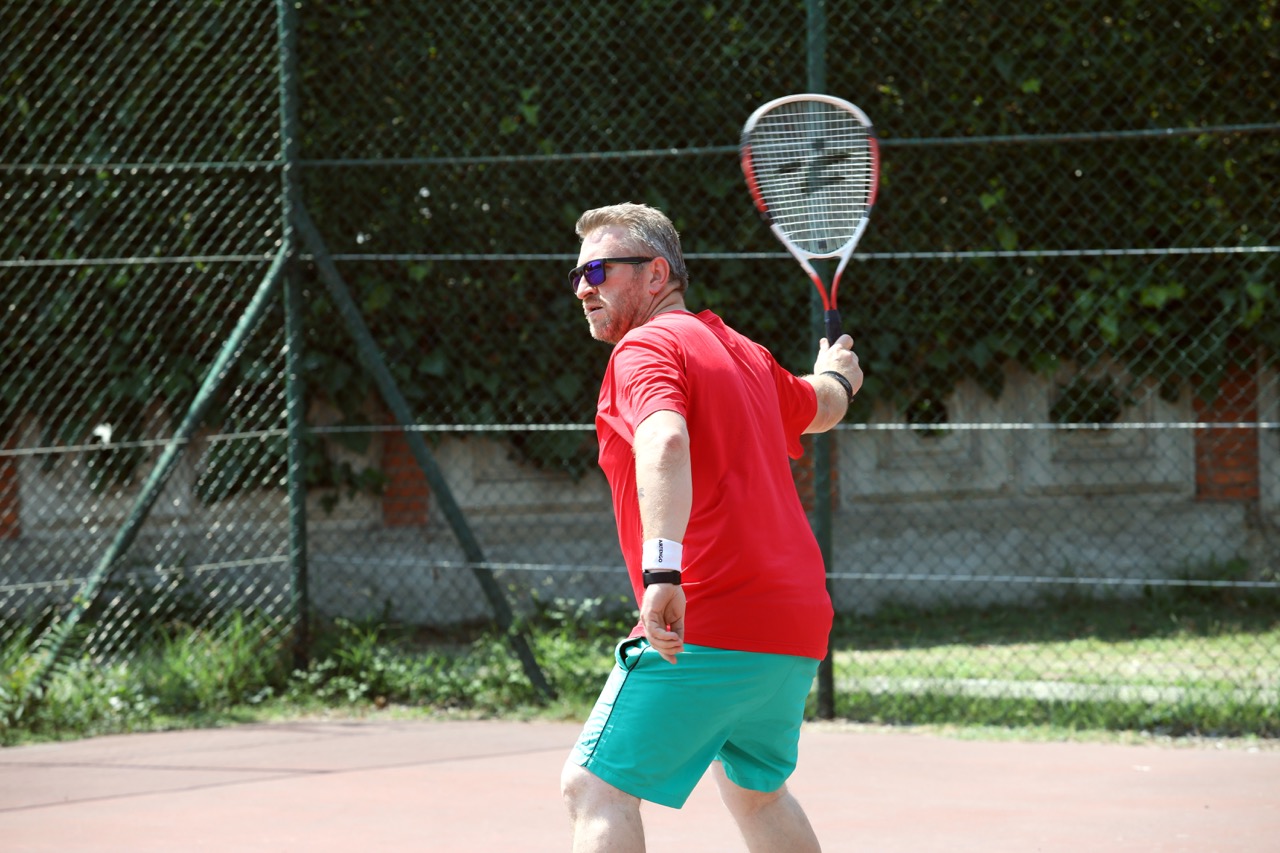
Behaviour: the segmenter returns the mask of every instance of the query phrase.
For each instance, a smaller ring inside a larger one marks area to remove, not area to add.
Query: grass
[[[1068,737],[1104,733],[1144,733],[1143,737],[1280,737],[1280,608],[1263,596],[1179,591],[1126,599],[1063,599],[1042,607],[932,610],[886,609],[872,616],[840,618],[832,634],[836,714],[842,721]],[[288,632],[271,620],[238,614],[204,625],[161,625],[131,654],[112,660],[64,660],[36,701],[24,704],[30,650],[16,640],[0,648],[0,744],[335,714],[457,715],[583,719],[612,665],[612,646],[630,630],[633,616],[623,602],[545,603],[526,626],[537,658],[560,698],[542,703],[503,637],[489,628],[428,636],[404,626],[341,621],[320,627],[307,665],[294,666]]]
[[[843,650],[837,653],[837,667],[863,678],[930,679],[942,674],[951,679],[1105,686],[1121,684],[1129,688],[1201,689],[1224,693],[1238,690],[1241,684],[1255,685],[1261,692],[1280,690],[1280,669],[1265,664],[1280,647],[1280,628],[1261,633],[1195,638],[1180,642],[1163,639],[1105,641],[1094,638],[1054,642],[989,645],[941,645],[921,650]]]
[[[1139,598],[1065,598],[1034,608],[966,609],[924,611],[890,610],[864,620],[841,620],[833,660],[837,715],[884,723],[997,725],[1010,727],[1047,726],[1062,730],[1137,730],[1171,735],[1280,736],[1280,613],[1271,597],[1226,591],[1189,590],[1148,591]]]

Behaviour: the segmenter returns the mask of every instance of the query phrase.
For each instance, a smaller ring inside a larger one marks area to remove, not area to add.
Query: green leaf
[[[1107,343],[1113,345],[1119,341],[1120,337],[1120,321],[1116,316],[1110,314],[1099,317],[1098,324],[1098,329],[1100,334]]]
[[[386,283],[378,283],[372,287],[366,295],[363,301],[363,307],[366,312],[370,313],[374,313],[386,307],[391,302],[392,296],[391,288]]]
[[[1002,222],[997,225],[996,232],[998,242],[1001,248],[1006,251],[1011,251],[1016,250],[1018,242],[1018,236],[1016,231],[1007,223]]]
[[[447,360],[442,350],[437,349],[431,351],[419,361],[418,369],[421,373],[438,377],[444,376],[447,370]]]
[[[1144,306],[1159,309],[1164,307],[1172,301],[1184,298],[1185,294],[1185,287],[1176,281],[1166,284],[1153,285],[1142,289],[1140,296],[1140,304]]]

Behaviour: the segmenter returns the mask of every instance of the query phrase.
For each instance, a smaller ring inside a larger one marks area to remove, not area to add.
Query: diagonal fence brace
[[[97,564],[90,572],[76,596],[69,611],[49,628],[35,648],[35,667],[24,691],[23,705],[32,700],[43,688],[66,643],[107,582],[117,562],[133,543],[196,430],[201,424],[214,397],[243,351],[244,345],[257,327],[276,294],[287,264],[287,254],[283,248],[278,251],[252,300],[210,367],[185,414],[144,484],[128,516]]]
[[[512,610],[491,570],[482,566],[486,561],[482,549],[420,432],[406,429],[407,444],[428,482],[492,609],[496,622],[506,635],[528,678],[540,695],[547,699],[554,699],[556,694],[538,664],[524,634],[515,629]],[[372,375],[385,401],[400,425],[407,428],[415,422],[413,416],[343,279],[303,203],[294,207],[294,223],[313,257],[321,277],[355,340],[361,356]]]

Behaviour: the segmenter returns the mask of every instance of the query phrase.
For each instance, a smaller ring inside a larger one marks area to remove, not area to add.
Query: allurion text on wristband
[[[683,549],[682,543],[664,538],[655,538],[644,542],[642,548],[642,571],[644,586],[656,583],[681,584]]]

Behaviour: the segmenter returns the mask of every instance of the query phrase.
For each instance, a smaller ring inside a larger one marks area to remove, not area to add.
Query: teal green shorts
[[[642,637],[621,642],[615,651],[616,664],[572,752],[571,760],[615,787],[639,798],[677,809],[682,806],[713,760],[720,760],[730,780],[743,788],[767,792],[779,789],[794,770],[805,703],[817,671],[818,660],[803,657],[724,650],[686,644],[675,665],[668,664]]]

